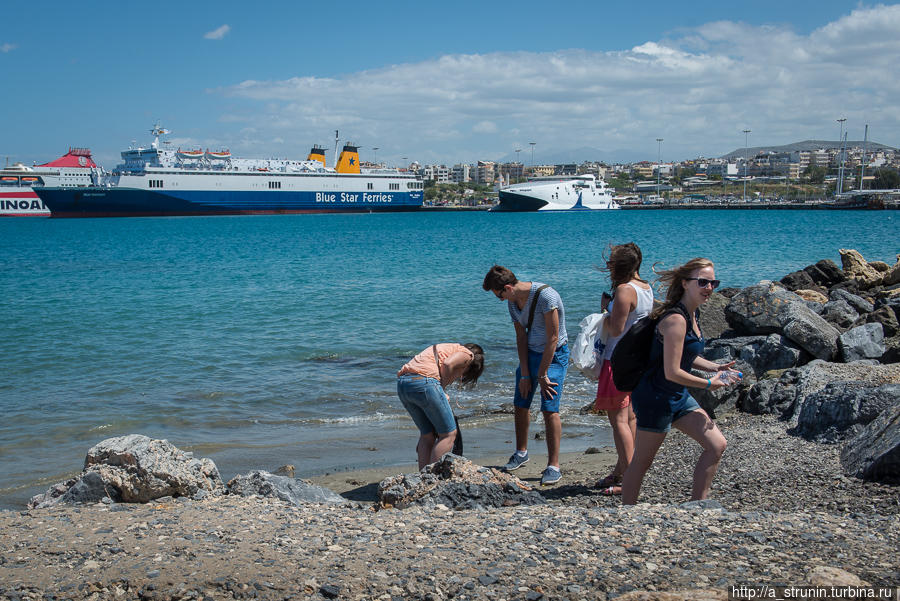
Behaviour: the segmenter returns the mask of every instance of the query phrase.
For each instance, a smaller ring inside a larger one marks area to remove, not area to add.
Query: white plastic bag
[[[600,356],[605,345],[602,327],[604,320],[608,317],[608,312],[589,314],[579,323],[580,331],[575,340],[571,356],[571,361],[577,369],[589,379],[597,382],[602,366]],[[599,347],[600,353],[596,352]]]

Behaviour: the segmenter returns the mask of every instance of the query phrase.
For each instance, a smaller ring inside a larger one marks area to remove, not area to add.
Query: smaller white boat
[[[598,210],[619,209],[620,205],[614,201],[611,191],[604,180],[596,180],[592,174],[583,175],[532,179],[527,182],[504,187],[499,190],[499,203],[491,210],[502,212],[561,211],[582,210]]]

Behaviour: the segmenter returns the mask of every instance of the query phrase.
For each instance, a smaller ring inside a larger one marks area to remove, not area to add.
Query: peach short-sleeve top
[[[440,375],[434,357],[434,352],[430,346],[418,354],[401,368],[397,373],[397,377],[408,374],[416,374],[440,380]],[[447,358],[460,351],[467,353],[470,357],[474,357],[474,353],[462,345],[457,343],[442,343],[436,345],[438,356],[442,365]]]

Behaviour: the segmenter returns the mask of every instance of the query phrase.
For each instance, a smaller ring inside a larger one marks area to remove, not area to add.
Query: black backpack
[[[658,317],[654,319],[648,315],[636,321],[617,343],[610,358],[613,381],[617,389],[622,392],[631,392],[636,388],[644,373],[655,365],[650,365],[649,360],[653,340],[657,325],[665,317],[673,313],[681,313],[690,324],[688,314],[679,302],[674,308],[668,310]]]

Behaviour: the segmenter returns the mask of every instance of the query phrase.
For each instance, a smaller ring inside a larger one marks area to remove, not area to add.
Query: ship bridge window
[[[148,180],[149,187],[152,188],[162,188],[163,186],[163,180],[162,180],[150,179],[152,180]]]
[[[367,185],[367,189],[369,190],[373,190],[374,188],[374,184],[371,182],[370,181]]]
[[[279,181],[269,181],[268,184],[268,188],[271,189],[281,189],[281,182]]]
[[[389,186],[389,190],[398,190],[401,188],[400,187],[399,183],[390,183]]]

